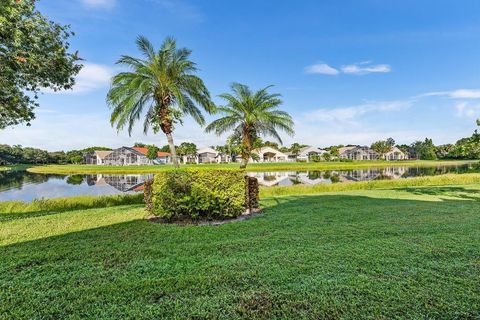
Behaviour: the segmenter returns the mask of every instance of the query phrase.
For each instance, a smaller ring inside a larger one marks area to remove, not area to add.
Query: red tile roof
[[[132,149],[136,150],[136,151],[141,153],[145,155],[148,153],[148,149],[144,147],[132,147]],[[163,157],[170,156],[170,153],[166,152],[162,152],[160,151],[157,153],[159,157]]]

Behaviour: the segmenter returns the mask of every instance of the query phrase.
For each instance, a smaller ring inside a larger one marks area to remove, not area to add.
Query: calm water
[[[147,180],[153,178],[153,175],[68,175],[37,174],[21,171],[23,172],[0,172],[0,201],[21,200],[30,202],[34,199],[64,197],[83,195],[107,195],[139,192],[143,191],[143,183]],[[420,176],[429,176],[452,173],[480,172],[480,164],[468,164],[470,165],[433,167],[428,168],[400,167],[375,168],[356,170],[341,170],[292,172],[288,171],[278,172],[252,172],[248,174],[258,178],[260,184],[264,186],[285,186],[299,184],[309,185],[339,183],[344,183],[373,180],[392,179],[399,179]]]

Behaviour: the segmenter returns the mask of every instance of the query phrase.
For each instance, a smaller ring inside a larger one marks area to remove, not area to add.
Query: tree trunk
[[[168,133],[166,134],[168,143],[170,150],[172,162],[174,164],[175,168],[179,168],[179,164],[178,159],[176,153],[175,147],[172,134],[170,133]]]
[[[247,166],[248,161],[248,157],[246,157],[242,156],[241,164],[240,165],[240,169],[245,169]]]

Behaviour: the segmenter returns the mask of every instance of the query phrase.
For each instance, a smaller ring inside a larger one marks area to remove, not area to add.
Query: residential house
[[[339,149],[339,159],[361,160],[378,160],[380,155],[370,148],[366,146],[349,146],[347,147],[343,147]]]
[[[197,152],[197,157],[196,162],[199,163],[217,163],[217,157],[219,153],[219,152],[210,147],[206,147],[206,148],[199,149]]]
[[[402,151],[398,148],[397,147],[393,147],[392,149],[383,156],[384,160],[390,161],[399,160],[406,160],[409,158],[407,154]]]
[[[316,156],[320,158],[318,159],[322,159],[322,155],[328,151],[316,147],[308,146],[301,149],[296,159],[300,161],[304,161],[309,162],[311,158],[311,157]]]
[[[252,157],[252,161],[257,162],[287,162],[288,160],[288,155],[277,150],[271,147],[264,147],[253,150],[254,157]]]
[[[126,165],[140,165],[163,164],[170,163],[170,154],[165,152],[158,152],[157,158],[153,160],[147,158],[148,149],[139,147],[123,147],[110,151],[94,151],[85,155],[85,162],[88,164],[121,166]]]
[[[105,157],[109,155],[113,151],[92,151],[94,152],[89,152],[85,154],[85,164],[100,165],[104,164]]]

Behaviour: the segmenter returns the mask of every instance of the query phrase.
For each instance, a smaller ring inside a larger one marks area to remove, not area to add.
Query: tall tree
[[[226,101],[226,105],[216,109],[225,116],[211,122],[206,128],[206,132],[215,132],[218,136],[232,130],[234,139],[241,139],[240,152],[242,157],[241,168],[246,168],[249,159],[255,146],[255,140],[261,135],[266,135],[274,137],[281,144],[283,143],[277,130],[281,130],[289,134],[293,135],[293,121],[290,115],[286,112],[277,109],[282,103],[279,94],[269,94],[270,86],[252,93],[248,86],[237,83],[231,85],[232,93],[224,93],[219,96]]]
[[[155,145],[147,145],[147,153],[146,155],[147,159],[152,160],[152,161],[158,158],[158,152],[161,150]]]
[[[177,49],[176,42],[173,38],[166,38],[157,52],[152,45],[144,36],[138,36],[136,43],[143,56],[143,59],[129,56],[122,56],[116,63],[129,67],[131,71],[118,73],[112,80],[112,86],[107,96],[107,102],[113,109],[111,116],[111,122],[119,131],[127,127],[130,135],[135,122],[144,116],[144,133],[146,134],[151,126],[155,134],[160,130],[166,135],[174,165],[179,166],[172,134],[176,123],[182,124],[182,118],[187,115],[191,116],[198,124],[203,125],[205,121],[201,111],[197,105],[201,106],[205,110],[210,113],[214,111],[214,106],[211,101],[209,92],[201,79],[195,75],[197,71],[196,64],[189,59],[192,50],[184,48]]]
[[[73,35],[68,26],[58,24],[47,19],[35,7],[35,0],[2,0],[0,6],[0,129],[10,126],[25,123],[29,124],[35,117],[34,109],[38,106],[37,98],[41,88],[48,88],[55,91],[63,89],[70,89],[74,84],[74,76],[81,70],[81,65],[76,63],[80,60],[77,53],[68,53],[69,45],[68,38]]]
[[[290,152],[297,157],[299,154],[301,150],[302,147],[303,146],[298,143],[292,143],[292,145],[290,147]]]
[[[179,145],[178,150],[178,152],[180,156],[194,157],[197,153],[197,147],[194,143],[188,142],[183,142]]]

